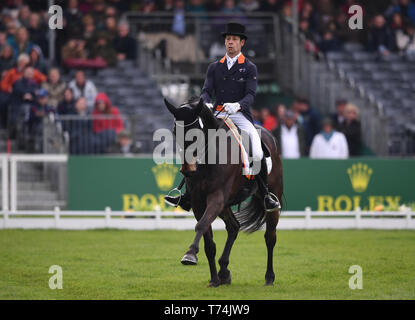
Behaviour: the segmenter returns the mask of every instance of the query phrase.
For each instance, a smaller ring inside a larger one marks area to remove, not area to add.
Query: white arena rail
[[[13,228],[26,229],[54,229],[77,230],[100,229],[106,228],[140,230],[194,230],[196,222],[192,213],[163,212],[159,211],[138,212],[111,211],[110,207],[103,211],[61,211],[57,208],[53,211],[3,211],[0,221],[0,228],[7,229]],[[361,211],[353,212],[313,212],[308,209],[304,211],[287,211],[282,213],[277,229],[295,230],[300,229],[415,229],[415,224],[414,220],[415,212],[365,212]],[[213,230],[224,230],[225,226],[221,219],[216,219],[213,224]]]

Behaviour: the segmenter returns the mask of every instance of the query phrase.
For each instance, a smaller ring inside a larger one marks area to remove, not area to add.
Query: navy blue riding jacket
[[[226,56],[219,60],[210,64],[208,68],[205,81],[202,90],[201,97],[204,99],[205,103],[212,103],[213,98],[215,95],[215,101],[214,106],[221,105],[225,103],[233,103],[238,102],[241,107],[241,111],[249,121],[253,122],[252,116],[250,110],[255,98],[257,86],[257,66],[241,54],[238,58],[238,60],[229,71],[226,62]]]

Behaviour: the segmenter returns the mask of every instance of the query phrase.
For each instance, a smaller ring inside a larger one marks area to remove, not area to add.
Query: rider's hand
[[[234,114],[238,112],[241,108],[239,103],[226,103],[222,106],[224,106],[225,111],[229,113],[230,114]]]
[[[213,111],[213,107],[214,108],[212,103],[206,103],[205,105],[210,109]]]

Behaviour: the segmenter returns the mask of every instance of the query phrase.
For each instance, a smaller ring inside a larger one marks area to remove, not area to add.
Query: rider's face
[[[233,57],[237,55],[241,50],[245,42],[245,39],[241,39],[241,37],[234,35],[227,35],[225,39],[225,45],[228,56]]]

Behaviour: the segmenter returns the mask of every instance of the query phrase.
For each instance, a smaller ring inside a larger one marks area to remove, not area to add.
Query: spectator
[[[33,149],[38,152],[42,152],[41,141],[43,134],[43,118],[47,117],[49,114],[54,113],[54,108],[48,105],[48,92],[44,89],[39,89],[36,94],[36,99],[33,104],[31,108],[30,113],[28,124],[29,130],[29,134],[34,147]]]
[[[164,0],[161,6],[160,7],[161,11],[168,12],[172,12],[174,8],[174,0]]]
[[[109,148],[108,153],[113,154],[121,154],[125,156],[127,156],[138,153],[140,151],[135,144],[133,144],[130,136],[127,132],[123,130],[118,134],[117,138],[117,142]]]
[[[42,84],[42,88],[46,90],[48,93],[49,97],[48,101],[50,106],[54,108],[56,110],[59,104],[63,101],[64,95],[64,93],[66,86],[65,82],[61,81],[60,77],[60,73],[58,68],[50,68],[48,76],[48,80]]]
[[[1,49],[0,54],[0,78],[2,78],[6,73],[6,71],[13,68],[15,61],[12,47],[7,44]]]
[[[42,73],[45,74],[47,73],[48,67],[47,63],[45,61],[42,51],[40,47],[36,45],[35,44],[29,54],[31,61],[30,65],[31,65]]]
[[[241,13],[241,9],[235,5],[235,0],[225,0],[224,2],[224,6],[221,11],[221,12],[226,13],[232,14],[237,13]]]
[[[345,108],[345,120],[340,127],[340,131],[344,134],[347,140],[349,152],[350,156],[359,156],[361,148],[361,124],[358,118],[359,113],[358,109],[355,105],[348,103]]]
[[[306,156],[306,143],[303,128],[296,123],[296,114],[290,110],[286,110],[283,120],[283,123],[279,126],[273,131],[273,135],[276,137],[281,154],[283,158],[289,158],[294,159]]]
[[[262,126],[271,132],[277,127],[278,123],[276,118],[272,112],[267,108],[262,108],[261,111]]]
[[[118,27],[118,33],[114,40],[114,47],[117,53],[117,61],[130,60],[135,60],[137,53],[136,42],[133,37],[129,35],[129,27],[127,22],[121,22]]]
[[[100,32],[97,37],[96,41],[92,47],[90,51],[89,58],[95,59],[97,58],[101,58],[105,61],[108,66],[115,66],[117,61],[117,55],[115,50],[110,40],[105,32]]]
[[[397,4],[393,7],[393,12],[398,12],[402,14],[402,16],[403,16],[410,19],[414,24],[415,22],[415,4],[413,1],[409,0],[399,0]]]
[[[323,35],[323,39],[321,41],[318,46],[320,50],[324,53],[341,50],[341,44],[340,42],[333,33],[332,31],[326,30]]]
[[[368,46],[369,50],[378,52],[381,57],[388,57],[394,49],[394,37],[392,32],[386,24],[385,19],[382,15],[378,14],[373,19],[373,25],[370,29],[369,33]]]
[[[22,113],[21,106],[23,102],[32,101],[34,100],[37,88],[39,90],[39,83],[36,82],[35,75],[35,71],[33,67],[27,66],[24,71],[22,77],[13,84],[12,94],[10,101],[10,111],[8,115],[8,119],[9,133],[12,138],[14,138],[16,134],[16,126]]]
[[[260,117],[261,117],[260,113],[257,109],[251,108],[251,112],[253,120],[253,123],[258,125],[262,126],[262,122],[260,121]]]
[[[75,100],[82,96],[86,99],[89,110],[92,110],[94,106],[97,93],[96,87],[92,81],[86,79],[84,71],[78,70],[75,74],[75,78],[69,84],[69,88],[73,90]]]
[[[260,5],[258,1],[256,0],[241,0],[239,3],[238,7],[244,12],[252,12],[257,11],[260,7]]]
[[[86,58],[86,53],[82,45],[80,45],[80,40],[74,39],[70,39],[62,49],[62,59],[64,63],[68,59],[79,59]]]
[[[90,12],[95,22],[96,27],[98,30],[102,30],[104,28],[104,24],[105,14],[106,5],[104,0],[95,0],[93,4],[93,8],[91,12]]]
[[[94,148],[95,142],[94,135],[92,129],[92,121],[90,117],[90,113],[88,112],[87,101],[84,97],[79,97],[75,103],[76,116],[77,116],[76,120],[72,120],[68,125],[69,130],[70,144],[69,148],[71,154],[89,154],[94,152]]]
[[[26,54],[22,54],[17,61],[17,66],[4,72],[2,79],[0,83],[0,105],[1,125],[6,126],[8,115],[8,111],[9,105],[11,101],[11,94],[13,89],[13,85],[16,81],[22,77],[23,73],[25,67],[29,64],[30,60],[29,56]]]
[[[78,38],[82,37],[82,12],[79,10],[78,5],[78,0],[69,0],[68,3],[66,10],[64,10],[64,15],[66,23],[65,27],[70,35],[73,37]]]
[[[10,46],[7,41],[7,35],[0,27],[0,52],[4,50],[3,49],[7,46]]]
[[[333,126],[336,130],[340,130],[340,128],[345,120],[345,108],[348,103],[347,100],[343,99],[338,99],[336,102],[336,113],[333,113],[330,117],[332,121],[333,125]]]
[[[392,21],[390,26],[392,30],[396,33],[399,30],[403,31],[404,30],[404,26],[403,19],[401,13],[397,12],[395,13],[394,13],[392,17]]]
[[[27,28],[29,25],[29,21],[31,12],[29,6],[27,5],[23,5],[20,9],[18,13],[18,20],[23,27]]]
[[[109,16],[105,18],[105,27],[104,29],[106,38],[110,41],[113,41],[117,35],[118,31],[117,30],[117,21],[115,17]]]
[[[186,32],[186,26],[184,12],[185,14],[184,7],[185,4],[183,0],[175,0],[174,5],[173,13],[174,13],[172,28],[172,32],[176,34],[181,37],[184,37]]]
[[[12,20],[7,23],[7,27],[6,32],[7,30],[7,37],[6,35],[7,41],[8,43],[13,46],[14,45],[16,41],[17,27],[16,22],[13,20]]]
[[[292,110],[298,114],[297,122],[304,128],[304,130],[306,141],[306,149],[308,153],[308,151],[315,135],[319,133],[321,129],[321,117],[319,113],[315,109],[311,108],[307,99],[303,98],[297,98],[293,105]]]
[[[275,109],[275,112],[278,123],[281,123],[285,117],[286,107],[284,104],[278,104]]]
[[[347,142],[346,138],[343,133],[335,131],[332,124],[331,120],[327,118],[323,122],[323,128],[322,132],[316,135],[313,140],[310,150],[310,158],[317,159],[317,158],[324,159],[344,159],[348,158],[349,154]]]
[[[17,30],[15,42],[11,43],[14,51],[14,56],[17,57],[22,53],[24,53],[29,54],[32,49],[34,44],[29,40],[29,35],[27,29],[23,27],[22,27]]]
[[[186,6],[186,10],[187,12],[196,13],[202,13],[206,12],[206,8],[205,7],[202,0],[190,0],[190,1],[189,5]]]
[[[146,13],[148,13],[153,12],[157,10],[154,0],[144,0],[144,3],[141,9],[141,12]]]
[[[99,133],[105,130],[114,130],[118,134],[123,128],[123,122],[118,108],[112,105],[110,100],[106,94],[101,92],[97,94],[95,102],[95,107],[93,113],[91,113],[95,116],[93,123],[93,129],[94,133]]]
[[[48,46],[47,29],[43,27],[41,19],[41,16],[37,13],[32,13],[30,14],[28,30],[30,37],[31,41],[40,47],[41,51],[45,55],[47,56],[48,52]]]
[[[74,95],[72,89],[71,89],[67,87],[64,91],[63,95],[63,99],[59,104],[57,108],[57,110],[58,114],[63,115],[72,115],[77,113],[77,111],[75,108],[75,102]]]
[[[415,57],[415,24],[410,23],[405,27],[405,31],[399,30],[396,33],[396,41],[397,47],[399,50],[400,54],[409,58]]]
[[[1,91],[5,93],[11,93],[13,84],[19,79],[20,79],[26,66],[30,64],[30,58],[27,54],[23,54],[18,57],[17,61],[17,65],[15,68],[9,69],[3,77],[0,84]]]
[[[87,56],[85,47],[86,43],[85,40],[80,40],[72,39],[68,41],[68,42],[62,50],[62,57],[64,64],[67,68],[95,68],[93,69],[103,68],[107,67],[107,63],[104,59],[100,57],[96,57],[95,59],[88,59]]]
[[[262,1],[260,6],[259,11],[264,12],[270,12],[275,13],[280,11],[281,10],[284,3],[284,1],[280,0],[264,0],[266,1]]]
[[[222,9],[223,5],[223,0],[211,0],[213,1],[208,1],[207,4],[206,8],[208,12],[218,12]]]

